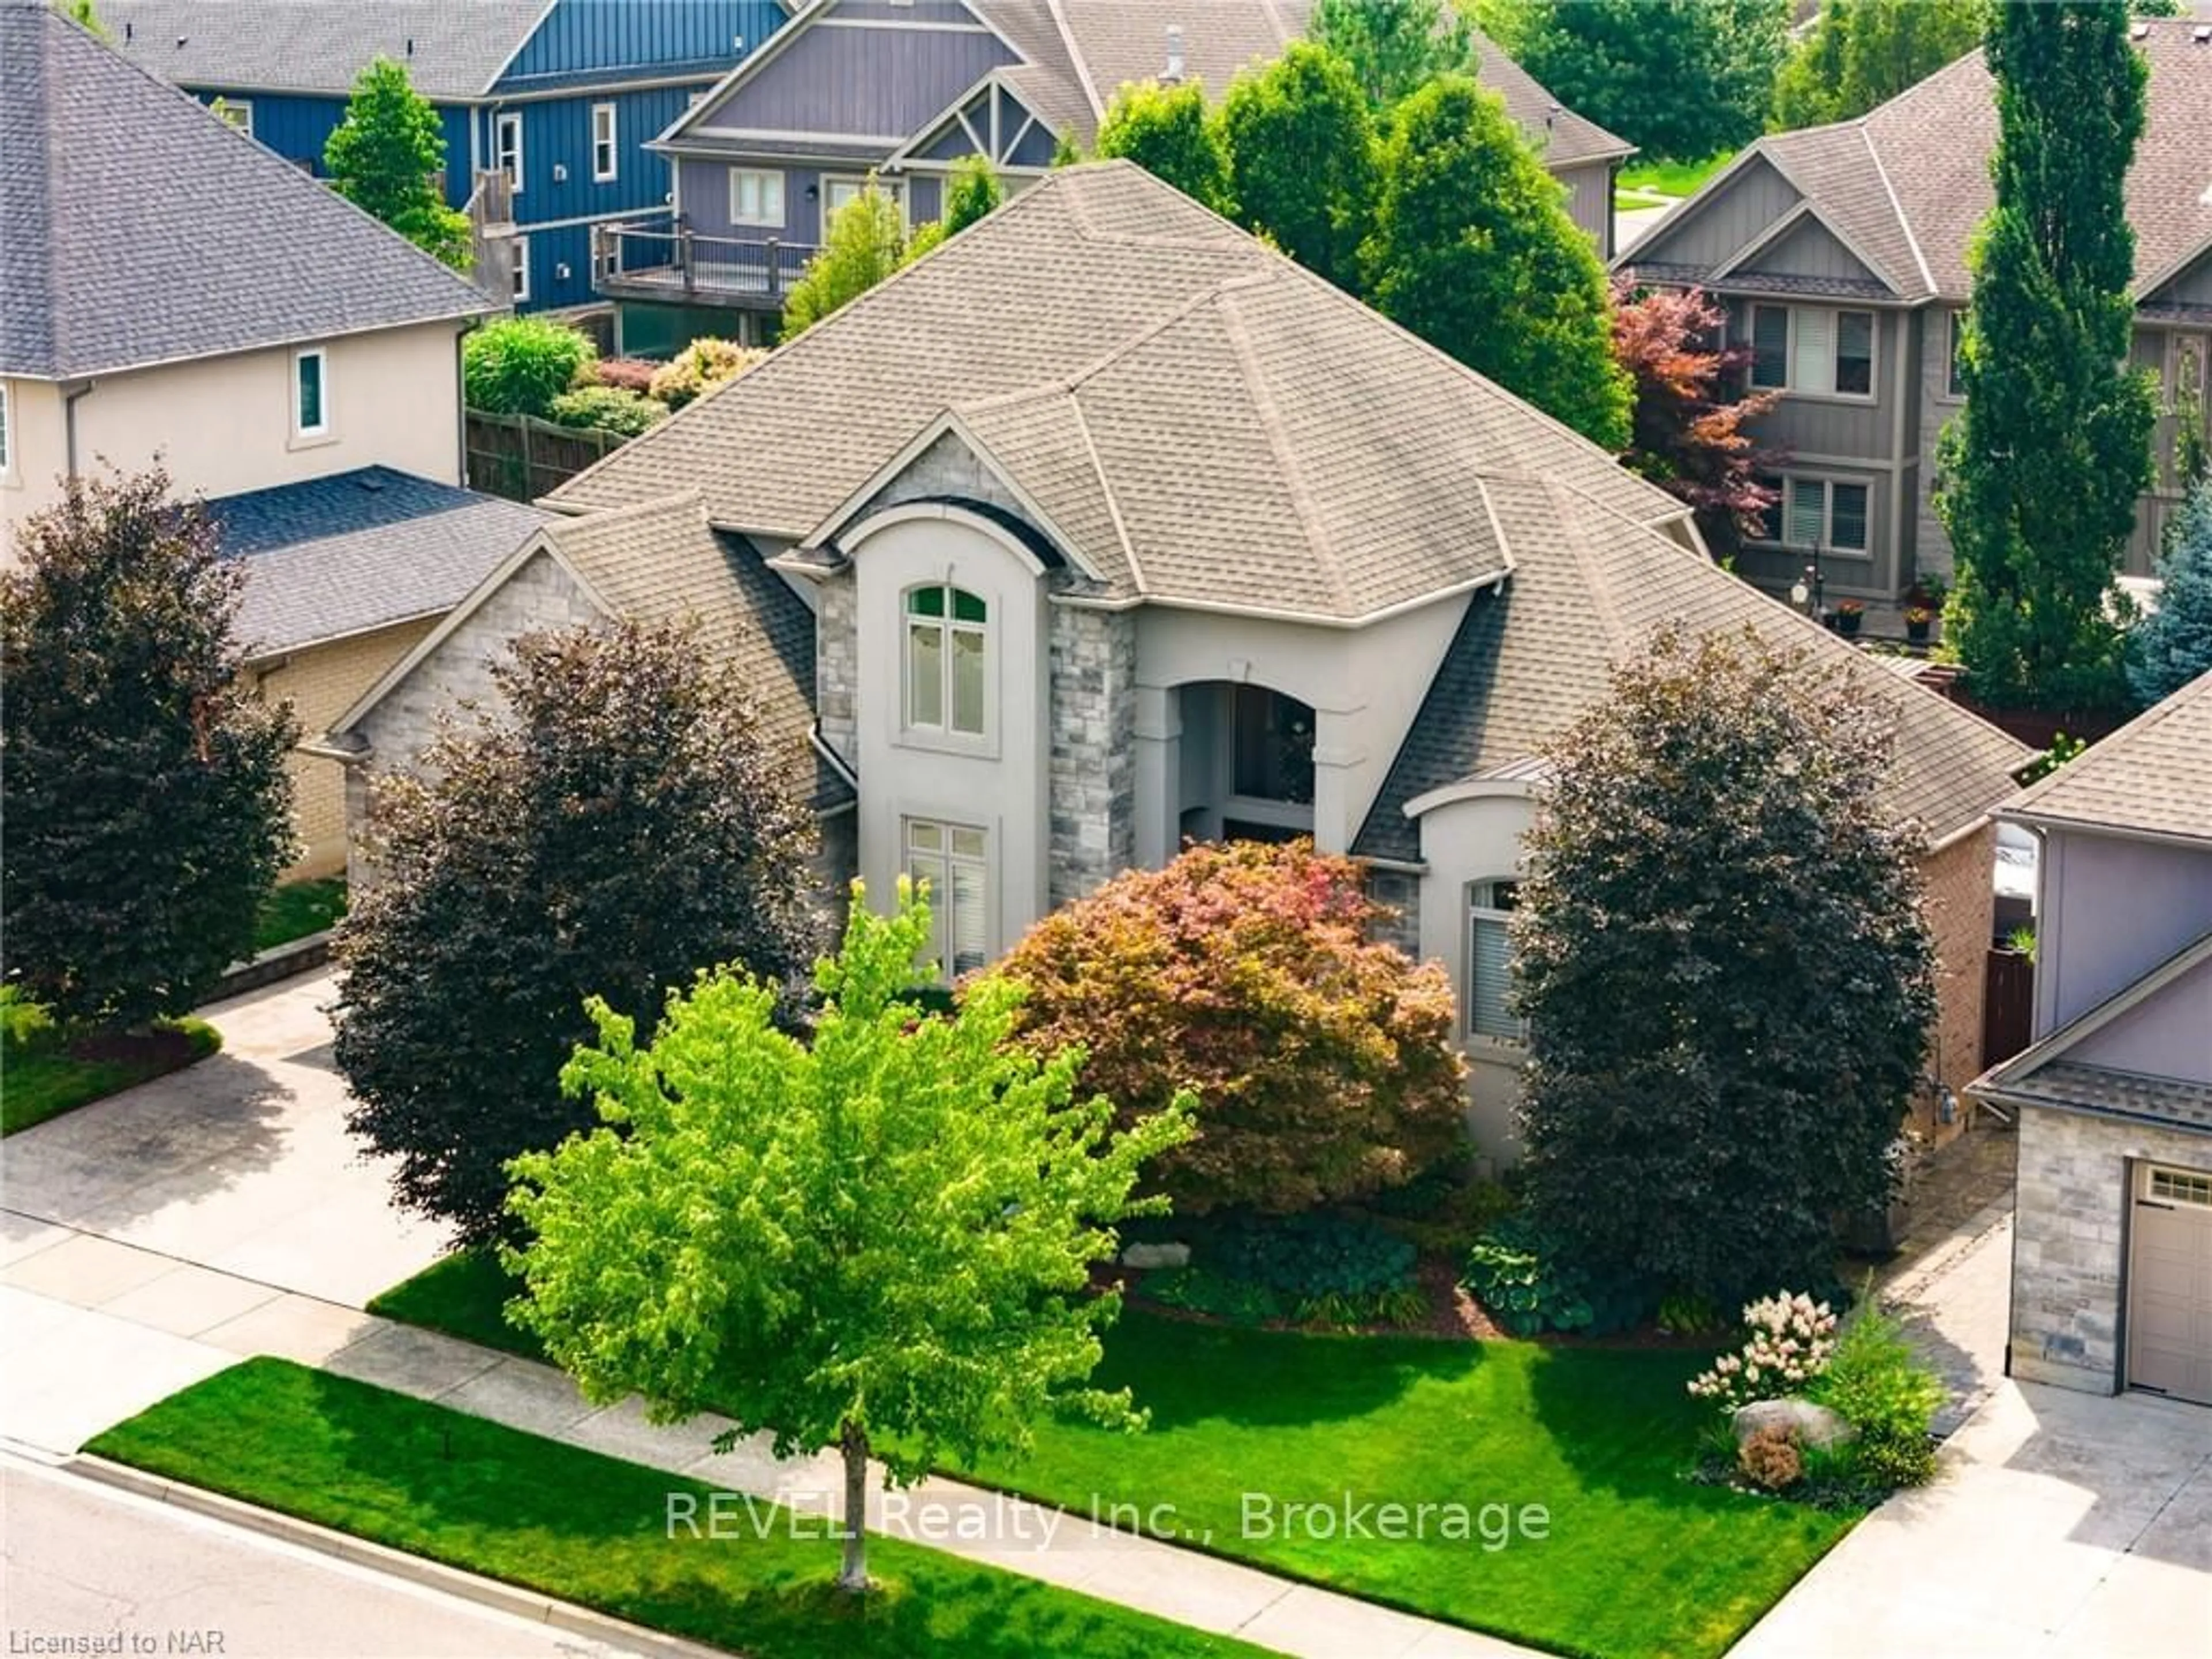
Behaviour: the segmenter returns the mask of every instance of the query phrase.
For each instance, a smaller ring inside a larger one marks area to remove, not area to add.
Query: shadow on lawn
[[[1585,1487],[1603,1489],[1620,1498],[1662,1498],[1685,1503],[1707,1493],[1723,1500],[1732,1497],[1723,1488],[1695,1486],[1684,1478],[1698,1455],[1698,1434],[1712,1407],[1687,1395],[1685,1384],[1711,1361],[1707,1352],[1560,1346],[1548,1348],[1542,1362],[1532,1370],[1529,1384],[1533,1411]]]

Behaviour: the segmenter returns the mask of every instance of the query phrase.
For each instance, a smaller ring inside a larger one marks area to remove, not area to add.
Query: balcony
[[[592,238],[593,290],[605,298],[718,306],[780,313],[787,294],[817,249],[813,246],[773,240],[752,240],[696,234],[681,224],[667,228],[629,222],[594,226]]]

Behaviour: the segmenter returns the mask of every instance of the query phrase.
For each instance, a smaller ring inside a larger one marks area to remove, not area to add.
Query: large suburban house
[[[132,61],[218,107],[224,118],[301,169],[316,173],[356,76],[380,55],[400,64],[437,111],[447,151],[442,185],[450,205],[467,209],[487,174],[501,177],[507,187],[478,204],[479,215],[514,228],[493,242],[518,308],[578,305],[592,299],[592,227],[665,205],[671,185],[667,162],[645,146],[787,19],[781,0],[101,0],[96,11],[112,45]]]
[[[828,217],[875,174],[915,224],[939,216],[944,178],[962,157],[986,155],[1012,191],[1042,178],[1062,139],[1087,149],[1119,88],[1132,82],[1197,80],[1217,98],[1242,68],[1273,58],[1307,27],[1310,0],[816,0],[653,143],[673,162],[675,185],[669,211],[601,232],[598,289],[619,302],[625,349],[649,349],[701,331],[755,340],[771,331],[786,289],[822,240]],[[1571,213],[1609,255],[1613,174],[1633,147],[1565,108],[1491,42],[1478,40],[1480,70],[1566,189]]]
[[[62,496],[67,478],[165,465],[179,495],[207,497],[246,574],[239,632],[264,695],[293,701],[308,730],[328,721],[507,555],[542,514],[464,491],[459,336],[495,307],[476,287],[38,0],[0,0],[0,556],[12,557],[16,529]],[[343,774],[303,755],[293,763],[303,872],[343,864]]]
[[[2008,803],[2000,815],[2041,839],[2034,1045],[1977,1081],[1978,1096],[2017,1117],[2020,1142],[2008,1369],[2012,1376],[2105,1394],[2132,1388],[2212,1405],[2212,674],[2207,674]]]
[[[832,865],[888,896],[901,872],[933,883],[942,967],[957,975],[998,957],[1041,915],[1130,867],[1163,865],[1187,839],[1291,837],[1366,859],[1407,947],[1447,963],[1459,992],[1480,1141],[1509,1157],[1522,1047],[1505,1001],[1504,937],[1544,745],[1606,689],[1610,663],[1664,621],[1759,632],[1843,674],[1898,718],[1890,804],[1923,825],[1946,982],[1936,1077],[1959,1085],[1975,1074],[1991,903],[1991,813],[2027,752],[1990,726],[1842,642],[1711,563],[1683,506],[1595,447],[1127,162],[1063,168],[554,494],[542,552],[495,574],[437,635],[338,722],[325,746],[369,773],[410,766],[440,710],[471,695],[517,633],[607,615],[661,615],[691,593],[719,651],[744,650],[787,729],[794,780],[824,813]]]
[[[1978,52],[1955,63],[1856,121],[1762,137],[1649,234],[1619,263],[1644,283],[1708,289],[1726,305],[1729,338],[1752,348],[1751,386],[1782,392],[1781,402],[1748,429],[1789,458],[1774,481],[1782,498],[1737,556],[1741,572],[1771,586],[1789,586],[1817,556],[1826,592],[1885,602],[1908,592],[1918,573],[1949,577],[1951,549],[1934,509],[1940,434],[1963,402],[1955,358],[1960,319],[1972,296],[1968,250],[1994,199],[1988,168],[1997,132],[1992,78]],[[2148,575],[2165,524],[2184,493],[2174,469],[2175,430],[2192,409],[2201,428],[2212,414],[2212,24],[2177,19],[2138,21],[2133,32],[2148,66],[2148,119],[2127,184],[2128,212],[2136,235],[2133,362],[2158,378],[2162,402],[2154,488],[2142,499],[2126,571]]]

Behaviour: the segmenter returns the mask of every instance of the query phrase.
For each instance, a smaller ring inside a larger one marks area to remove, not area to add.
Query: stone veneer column
[[[823,740],[851,765],[858,763],[858,653],[857,583],[850,564],[819,581],[816,622],[817,662],[816,670],[817,716]]]
[[[1134,862],[1136,780],[1135,710],[1136,631],[1133,614],[1056,605],[1049,607],[1049,902],[1054,908],[1088,893]]]

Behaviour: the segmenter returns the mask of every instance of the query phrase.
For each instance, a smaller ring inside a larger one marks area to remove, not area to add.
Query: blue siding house
[[[468,205],[477,173],[499,167],[509,175],[515,238],[514,301],[521,310],[576,305],[592,299],[592,227],[667,207],[672,185],[668,161],[645,146],[787,21],[782,0],[100,0],[99,14],[114,46],[134,62],[203,99],[275,152],[315,173],[355,77],[378,54],[399,61],[439,112],[447,143],[446,197],[457,209]]]

